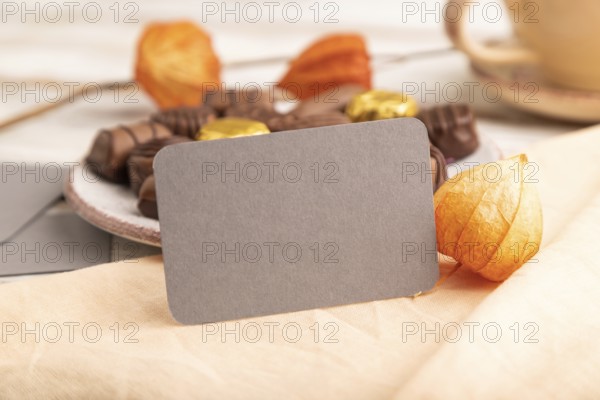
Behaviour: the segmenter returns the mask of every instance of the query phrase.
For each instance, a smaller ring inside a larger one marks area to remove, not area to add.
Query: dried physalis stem
[[[524,154],[510,159],[484,165],[462,172],[442,185],[434,195],[435,216],[438,247],[440,252],[455,259],[465,267],[492,281],[503,281],[537,253],[541,242],[542,232],[542,214],[540,201],[533,181],[527,172],[530,166]]]
[[[135,72],[136,80],[161,108],[198,105],[201,101],[204,91],[212,90],[220,84],[220,62],[212,47],[210,37],[194,23],[188,22],[176,22],[174,23],[155,23],[148,26],[144,32],[138,44],[137,58]]]
[[[371,89],[371,71],[366,44],[362,36],[354,34],[338,34],[325,37],[314,43],[300,54],[291,64],[287,74],[283,77],[278,85],[289,93],[289,97],[294,97],[300,99],[307,99],[312,96],[317,97],[320,93],[345,84],[357,84],[367,89]]]

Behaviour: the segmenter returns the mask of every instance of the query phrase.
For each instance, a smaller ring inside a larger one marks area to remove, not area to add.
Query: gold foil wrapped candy
[[[353,122],[361,122],[386,119],[405,117],[412,117],[418,114],[418,107],[416,101],[411,97],[405,94],[380,90],[371,90],[355,96],[346,109],[346,113]]]
[[[222,118],[214,121],[203,126],[196,138],[198,140],[210,140],[248,136],[253,136],[271,133],[270,131],[264,123],[253,120],[241,118]]]
[[[467,268],[492,281],[503,281],[538,252],[542,237],[542,211],[534,179],[531,175],[526,156],[521,155],[494,163],[486,164],[464,171],[449,180],[438,189],[434,196],[434,201],[437,241],[439,252],[453,258]]]

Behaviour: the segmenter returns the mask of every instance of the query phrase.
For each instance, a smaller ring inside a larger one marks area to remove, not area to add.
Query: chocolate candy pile
[[[256,91],[229,91],[212,92],[203,99],[203,105],[195,107],[181,107],[163,110],[150,116],[149,121],[100,131],[86,160],[104,179],[115,183],[128,184],[138,197],[138,209],[145,216],[158,219],[152,162],[158,151],[169,145],[200,140],[209,140],[266,134],[273,132],[319,127],[382,119],[416,116],[426,125],[430,141],[430,159],[434,191],[446,180],[446,160],[462,158],[474,152],[479,145],[472,112],[467,105],[446,105],[418,112],[416,102],[405,94],[376,90],[366,91],[359,85],[343,85],[300,102],[294,110],[286,114],[278,113],[266,94]]]

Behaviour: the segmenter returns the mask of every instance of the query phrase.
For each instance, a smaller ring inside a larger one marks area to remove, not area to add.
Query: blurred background
[[[228,68],[229,63],[275,57],[293,58],[313,40],[329,32],[358,32],[366,36],[373,59],[374,87],[401,91],[406,83],[417,84],[417,102],[424,104],[444,102],[446,96],[471,103],[480,117],[479,127],[492,137],[506,154],[511,154],[548,135],[573,130],[573,125],[540,119],[509,109],[497,102],[481,101],[481,91],[475,91],[475,98],[469,97],[468,82],[477,82],[471,75],[467,58],[457,51],[447,51],[452,45],[445,35],[442,16],[447,2],[439,0],[411,1],[373,0],[366,2],[342,0],[255,1],[107,1],[39,2],[34,1],[2,2],[0,33],[0,77],[2,94],[1,121],[38,104],[56,101],[62,95],[68,95],[69,88],[89,84],[91,92],[87,99],[0,131],[0,156],[3,160],[24,159],[64,161],[80,159],[87,149],[98,128],[143,118],[154,106],[140,90],[127,96],[112,89],[94,95],[95,84],[132,79],[137,41],[144,26],[153,21],[194,20],[211,34],[214,46],[224,65],[223,79],[229,84],[253,82],[264,84],[277,81],[287,68],[285,62],[255,66],[250,68]],[[508,37],[511,31],[509,15],[498,1],[480,1],[471,28],[479,39]],[[401,56],[425,52],[425,56],[410,58],[402,62],[389,63],[387,56]],[[449,82],[463,89],[461,93],[442,91]]]
[[[347,0],[249,1],[186,1],[182,0],[106,1],[41,2],[28,0],[16,2],[3,2],[0,44],[3,56],[0,71],[1,75],[26,78],[51,76],[55,78],[85,80],[126,78],[130,76],[137,39],[145,24],[158,20],[190,19],[204,26],[213,36],[213,41],[223,61],[242,60],[266,56],[294,55],[312,39],[327,32],[356,31],[366,36],[373,52],[402,54],[416,49],[437,48],[442,44],[450,45],[444,34],[441,13],[446,2],[438,0],[405,1],[379,0],[360,2]],[[475,13],[475,24],[480,25],[477,34],[495,37],[510,33],[510,20],[504,17],[497,23],[486,23],[482,13]],[[488,3],[498,5],[497,1],[481,0],[482,11]],[[489,8],[489,15],[493,14],[495,8]],[[261,15],[258,19],[256,10],[260,10]]]

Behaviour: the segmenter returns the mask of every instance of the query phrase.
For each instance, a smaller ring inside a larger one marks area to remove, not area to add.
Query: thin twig
[[[442,53],[453,51],[455,48],[451,46],[432,49],[399,55],[400,54],[379,53],[373,56],[373,59],[379,64],[387,64],[400,63],[412,59],[428,57]],[[232,61],[225,63],[224,68],[236,68],[263,65],[289,62],[291,58],[280,56],[270,57],[261,59]]]
[[[446,280],[456,272],[457,272],[460,267],[463,265],[459,262],[457,262],[453,268],[451,270],[446,273],[441,275],[441,276],[437,282],[434,286],[434,289],[436,289],[442,285]]]
[[[66,96],[55,102],[42,104],[8,119],[4,121],[0,122],[0,130],[37,116],[41,115],[47,112],[60,107],[68,103],[72,103],[83,95],[86,90],[86,86],[84,85],[71,94]],[[116,84],[116,89],[119,90],[125,88],[133,82],[130,81],[126,81],[122,82],[107,82],[99,84],[96,88],[103,89],[114,89]]]

